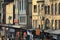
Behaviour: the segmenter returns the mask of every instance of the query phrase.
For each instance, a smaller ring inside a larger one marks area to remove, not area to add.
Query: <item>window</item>
[[[23,0],[22,1],[22,11],[23,9]]]
[[[40,26],[39,24],[39,28],[40,30]]]
[[[50,6],[48,6],[48,14],[50,14]]]
[[[60,13],[60,2],[59,4],[59,15]]]
[[[37,26],[37,20],[33,20],[33,27],[36,28]]]
[[[45,6],[44,5],[43,3],[41,7]]]
[[[55,29],[59,29],[59,20],[55,20]]]
[[[57,2],[55,5],[55,15],[57,12]]]
[[[26,0],[22,0],[18,1],[20,2],[20,10],[22,10],[26,9]]]
[[[25,19],[27,18],[24,17],[20,17],[20,23],[25,23],[27,21]]]
[[[51,12],[53,16],[53,3],[51,6]]]
[[[40,15],[40,4],[38,4],[38,15]]]
[[[45,6],[45,14],[50,14],[50,6]]]
[[[34,12],[37,12],[37,5],[34,5]]]
[[[27,1],[25,0],[24,0],[23,4],[24,2],[23,8],[26,9],[26,7]]]
[[[57,20],[55,20],[55,29],[57,29]]]
[[[59,30],[60,28],[60,19],[59,21]]]
[[[59,29],[59,20],[57,20],[57,29]]]
[[[44,4],[41,5],[41,10],[43,10]]]
[[[19,1],[20,3],[20,11],[21,9],[21,0]]]
[[[47,6],[44,7],[45,11],[45,14],[47,14]]]
[[[53,30],[53,21],[55,20],[51,20],[52,28]]]

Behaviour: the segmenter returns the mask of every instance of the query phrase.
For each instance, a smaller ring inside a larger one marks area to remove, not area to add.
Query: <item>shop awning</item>
[[[11,28],[24,28],[25,26],[18,25],[14,25],[2,24],[0,27],[4,27]]]

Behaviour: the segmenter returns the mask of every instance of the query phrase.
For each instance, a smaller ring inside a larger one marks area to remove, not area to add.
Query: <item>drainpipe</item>
[[[1,24],[3,24],[3,7],[2,6],[3,2],[1,2]]]
[[[27,26],[26,24],[27,27],[26,28],[28,29],[28,14],[29,16],[28,12],[29,14],[28,5],[28,0],[26,0],[26,9],[27,21]]]

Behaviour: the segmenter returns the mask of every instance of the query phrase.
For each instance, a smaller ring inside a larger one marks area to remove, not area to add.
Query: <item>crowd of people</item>
[[[27,30],[22,32],[22,33],[20,31],[17,31],[15,35],[12,34],[12,37],[6,37],[6,36],[2,36],[2,37],[0,37],[0,40],[35,40],[35,39],[40,40],[41,39],[43,40],[44,37],[44,31],[41,32],[41,30],[40,29],[36,29],[36,30]],[[13,37],[14,36],[14,37]]]

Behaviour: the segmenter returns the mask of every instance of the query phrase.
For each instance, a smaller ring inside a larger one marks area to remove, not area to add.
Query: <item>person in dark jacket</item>
[[[40,35],[42,40],[44,39],[44,30],[42,30],[41,35]]]
[[[26,40],[29,40],[30,38],[29,34],[28,36],[27,34]]]

